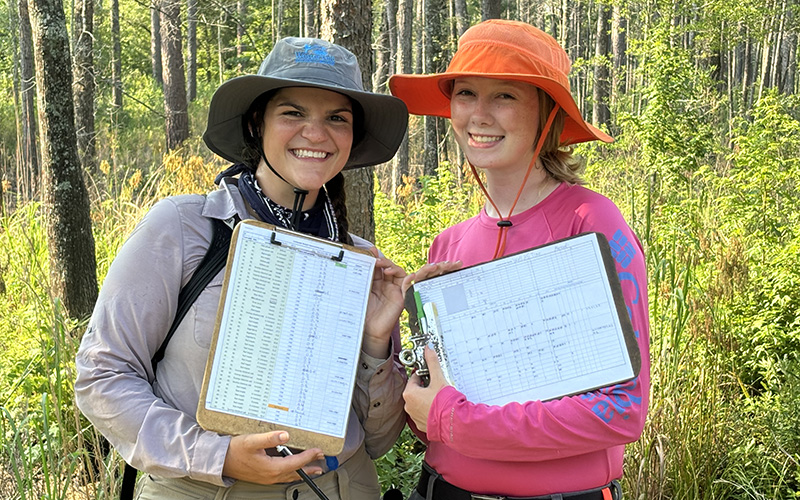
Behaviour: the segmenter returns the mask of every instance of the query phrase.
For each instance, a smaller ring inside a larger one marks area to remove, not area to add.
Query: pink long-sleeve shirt
[[[600,232],[607,236],[639,347],[642,361],[640,374],[632,381],[583,394],[549,401],[531,401],[495,406],[471,403],[454,387],[446,387],[437,394],[428,416],[426,434],[418,433],[428,445],[425,460],[450,483],[474,493],[514,496],[531,496],[585,490],[603,485],[622,476],[624,445],[640,438],[647,412],[650,376],[649,349],[649,327],[646,268],[641,244],[613,202],[599,194],[580,186],[562,183],[550,196],[532,208],[510,218],[513,224],[507,234],[506,255],[584,232]],[[429,262],[461,260],[467,266],[491,260],[499,232],[497,221],[482,211],[479,215],[447,229],[437,236],[429,252]]]

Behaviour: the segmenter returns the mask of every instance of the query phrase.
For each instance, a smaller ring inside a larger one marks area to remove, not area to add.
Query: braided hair
[[[344,175],[340,172],[323,186],[331,202],[339,229],[339,240],[341,243],[352,244],[353,242],[349,232],[349,223],[347,217],[345,182]]]

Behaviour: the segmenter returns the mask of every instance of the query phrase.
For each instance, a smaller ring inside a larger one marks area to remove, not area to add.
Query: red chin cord
[[[537,142],[533,157],[529,165],[524,178],[513,203],[506,217],[503,217],[481,180],[473,164],[467,160],[473,174],[480,188],[485,196],[500,218],[497,223],[499,230],[495,251],[492,260],[502,257],[505,251],[508,230],[512,225],[510,218],[521,195],[538,157],[544,142],[549,132],[554,119],[560,107],[557,103],[550,113]]]

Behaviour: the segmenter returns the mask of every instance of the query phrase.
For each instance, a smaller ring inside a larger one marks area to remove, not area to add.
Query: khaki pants
[[[145,475],[138,481],[136,499],[141,500],[314,500],[319,500],[316,494],[302,481],[266,486],[237,480],[232,487],[227,488],[185,478],[167,479]],[[341,465],[338,469],[313,478],[316,484],[330,500],[376,500],[380,498],[380,489],[374,464],[362,447],[357,453]]]

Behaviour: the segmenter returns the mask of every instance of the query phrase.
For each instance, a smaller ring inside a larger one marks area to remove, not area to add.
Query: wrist
[[[371,335],[365,334],[362,343],[362,350],[371,357],[378,359],[387,359],[390,354],[390,344],[388,340],[389,336],[383,337],[375,337]]]

